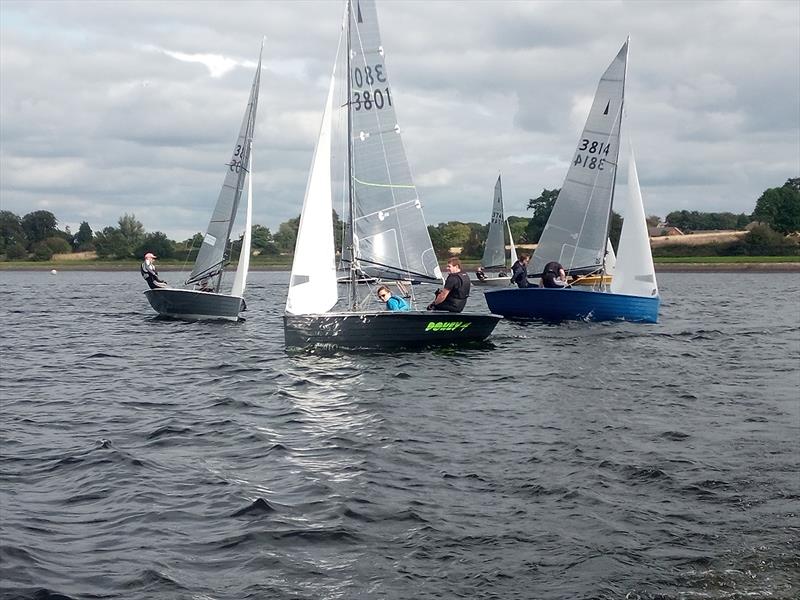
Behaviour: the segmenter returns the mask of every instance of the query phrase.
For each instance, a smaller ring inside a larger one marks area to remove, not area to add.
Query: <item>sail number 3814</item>
[[[353,94],[352,103],[357,111],[363,110],[382,109],[386,106],[392,106],[390,91],[388,86],[382,89],[374,86],[387,83],[387,81],[382,63],[354,68],[352,74],[352,87],[360,89],[353,89]],[[359,88],[368,87],[366,91]]]
[[[574,166],[579,166],[590,169],[603,170],[606,159],[599,155],[607,156],[610,150],[610,144],[594,141],[584,138],[579,145],[577,154],[573,162]]]

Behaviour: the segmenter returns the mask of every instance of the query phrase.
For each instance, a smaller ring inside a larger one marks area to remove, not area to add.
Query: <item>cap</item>
[[[158,257],[152,253],[148,252],[149,253],[146,253],[144,257],[145,259],[152,258],[154,259]]]

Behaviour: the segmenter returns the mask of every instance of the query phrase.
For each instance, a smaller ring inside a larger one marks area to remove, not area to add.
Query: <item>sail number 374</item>
[[[354,88],[352,102],[356,111],[378,109],[382,109],[386,106],[392,106],[389,86],[384,88],[376,87],[387,82],[382,63],[354,68],[352,74],[352,84]],[[363,90],[364,86],[370,89]]]
[[[577,154],[573,162],[574,165],[590,169],[603,170],[606,158],[602,158],[608,155],[610,148],[610,144],[594,141],[584,138],[579,145]]]

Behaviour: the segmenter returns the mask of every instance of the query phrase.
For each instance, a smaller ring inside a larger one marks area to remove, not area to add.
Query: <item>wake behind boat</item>
[[[324,347],[377,349],[427,346],[482,341],[490,335],[500,317],[496,315],[413,310],[405,312],[375,311],[371,283],[406,281],[442,285],[442,277],[407,160],[394,107],[396,102],[389,79],[373,0],[359,0],[356,6],[347,0],[344,25],[303,204],[284,317],[285,342],[288,349]],[[332,222],[334,188],[347,214],[342,260],[347,272],[343,298],[339,297]],[[408,300],[413,308],[416,304],[415,291],[412,285]]]
[[[243,296],[246,286],[250,256],[252,220],[252,144],[254,132],[260,83],[261,53],[244,117],[230,162],[226,166],[226,172],[223,184],[192,271],[185,284],[194,288],[180,289],[165,287],[154,287],[144,292],[153,309],[164,317],[186,320],[237,320],[246,307]],[[230,238],[246,179],[248,184],[245,215],[244,234],[239,260],[230,293],[221,293],[222,280],[229,253]]]
[[[557,321],[579,319],[657,322],[660,302],[635,161],[631,150],[628,169],[628,195],[618,253],[611,283],[606,286],[605,279],[609,273],[609,227],[620,148],[620,131],[624,113],[624,93],[629,42],[627,40],[601,79],[589,115],[567,175],[533,257],[533,273],[542,272],[547,264],[557,261],[571,277],[599,276],[599,283],[591,289],[553,289],[541,287],[487,291],[485,297],[491,311],[509,317]]]

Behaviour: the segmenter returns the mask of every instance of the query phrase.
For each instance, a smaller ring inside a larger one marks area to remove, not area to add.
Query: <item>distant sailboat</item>
[[[319,346],[351,348],[383,348],[438,345],[480,341],[489,336],[499,319],[497,315],[432,311],[389,312],[375,307],[374,288],[359,281],[410,281],[442,284],[442,275],[428,233],[416,187],[413,182],[395,113],[395,99],[389,79],[373,0],[347,0],[345,20],[308,182],[301,216],[284,317],[285,344],[289,348],[313,348]],[[332,221],[333,193],[342,194],[347,214],[342,262],[348,275],[343,298],[339,299]]]
[[[538,287],[487,291],[485,297],[491,311],[508,317],[553,320],[557,321],[575,319],[657,322],[660,302],[637,174],[632,152],[628,172],[628,201],[613,278],[609,288],[602,276],[609,272],[608,238],[618,162],[629,42],[627,40],[600,80],[591,110],[567,175],[533,257],[531,273],[541,273],[548,262],[558,261],[571,276],[600,276],[601,283],[592,289],[559,289]]]
[[[505,217],[502,193],[501,177],[499,175],[494,190],[492,210],[487,238],[481,264],[482,270],[485,275],[472,281],[476,286],[508,286],[511,281],[510,275],[504,275],[500,274],[494,275],[485,274],[489,270],[497,270],[501,273],[510,273],[510,268],[517,260],[516,250],[510,228],[510,224]],[[510,264],[507,264],[505,250],[505,234],[507,230],[510,243]]]
[[[196,289],[160,288],[150,289],[144,292],[154,310],[163,316],[186,320],[198,320],[215,319],[238,320],[240,312],[245,310],[244,294],[249,268],[252,220],[252,144],[256,118],[260,82],[261,54],[258,63],[247,106],[231,160],[226,165],[225,178],[191,274],[184,284],[194,285]],[[248,183],[243,240],[239,260],[230,293],[221,293],[223,273],[226,263],[231,233],[246,179]]]

